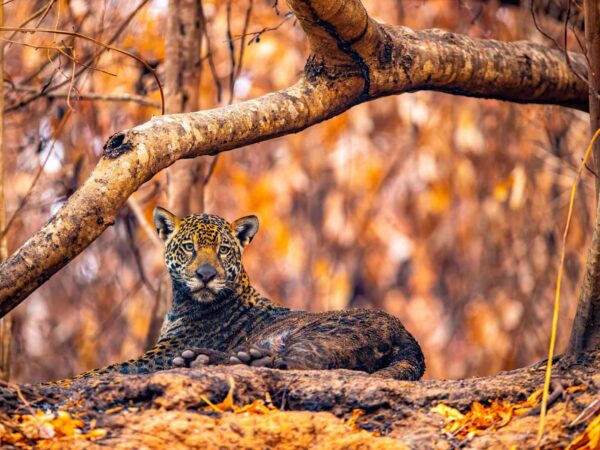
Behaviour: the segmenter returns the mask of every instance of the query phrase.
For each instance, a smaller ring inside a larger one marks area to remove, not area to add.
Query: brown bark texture
[[[580,292],[577,310],[571,331],[568,351],[573,354],[579,352],[600,348],[600,200],[600,180],[596,177],[596,190],[597,208],[592,240],[586,264],[586,270]],[[600,3],[595,0],[585,0],[584,4],[585,12],[585,33],[587,53],[590,69],[588,74],[589,90],[590,133],[593,135],[600,126]],[[600,140],[596,140],[593,150],[594,166],[597,174],[600,166]]]
[[[147,123],[113,135],[105,145],[102,158],[88,179],[49,221],[0,267],[0,315],[4,315],[16,306],[34,290],[84,249],[115,220],[116,213],[131,194],[155,174],[180,159],[211,155],[298,131],[339,114],[357,104],[382,96],[426,89],[476,97],[493,98],[525,103],[555,104],[588,110],[588,88],[567,66],[563,53],[528,42],[504,42],[476,39],[439,30],[414,31],[405,27],[382,25],[370,18],[359,0],[289,0],[290,7],[296,15],[312,46],[312,53],[306,65],[304,76],[293,86],[257,99],[212,110],[155,117]],[[587,73],[584,55],[571,54],[572,65],[581,73]]]
[[[505,427],[490,427],[471,438],[459,438],[442,430],[443,418],[430,410],[441,403],[467,413],[476,401],[488,406],[491,401],[522,402],[543,385],[545,362],[533,366],[484,378],[474,378],[466,380],[405,382],[368,376],[364,373],[345,370],[319,371],[287,371],[241,366],[212,366],[196,369],[178,369],[147,375],[116,376],[110,375],[61,385],[38,385],[20,386],[0,387],[0,425],[9,424],[16,413],[31,414],[38,409],[46,411],[65,411],[109,433],[94,443],[82,440],[46,440],[46,448],[100,448],[159,449],[163,448],[242,449],[272,448],[285,449],[370,449],[535,448],[535,431],[539,418],[536,414],[513,416]],[[562,358],[556,365],[554,373],[555,386],[562,392],[551,405],[541,449],[565,448],[575,437],[581,435],[594,414],[584,419],[591,411],[600,385],[600,352]],[[232,388],[233,379],[233,402],[239,407],[270,398],[275,409],[267,414],[219,412],[208,406],[207,400],[214,404],[222,402]],[[357,422],[358,428],[348,426],[348,420],[356,409],[364,411]]]

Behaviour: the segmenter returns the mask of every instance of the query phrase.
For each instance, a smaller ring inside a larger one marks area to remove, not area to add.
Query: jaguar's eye
[[[187,242],[182,245],[185,251],[189,252],[193,252],[195,247],[194,248],[194,244],[191,242]]]
[[[222,245],[223,246],[220,246],[218,250],[219,254],[224,255],[228,253],[230,249],[230,247]]]

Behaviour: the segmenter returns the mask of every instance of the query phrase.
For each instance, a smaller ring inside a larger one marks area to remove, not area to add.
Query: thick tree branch
[[[479,40],[437,30],[415,32],[407,28],[381,25],[370,19],[359,1],[289,0],[290,5],[307,34],[314,51],[306,65],[304,77],[293,87],[251,101],[213,110],[156,117],[147,123],[115,135],[107,142],[103,156],[89,178],[52,219],[0,267],[0,315],[6,314],[30,293],[84,249],[114,220],[117,211],[136,189],[155,174],[180,159],[214,154],[301,130],[338,114],[359,103],[383,96],[426,89],[486,98],[494,98],[526,103],[549,103],[587,110],[588,88],[567,67],[562,53],[526,42],[507,43],[490,40]],[[586,73],[584,57],[573,53],[571,62],[578,71]]]

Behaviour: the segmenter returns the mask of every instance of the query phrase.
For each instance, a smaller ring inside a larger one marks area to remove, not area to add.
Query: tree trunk
[[[167,28],[166,43],[165,76],[165,114],[184,113],[199,110],[199,91],[201,75],[201,49],[203,25],[201,18],[200,10],[201,4],[196,0],[170,0]],[[168,209],[181,217],[186,216],[193,212],[200,212],[204,210],[204,175],[207,168],[203,157],[192,160],[178,162],[167,170],[168,200]]]
[[[588,110],[588,87],[569,69],[562,52],[523,41],[509,43],[468,37],[439,30],[414,31],[404,27],[379,24],[369,17],[359,0],[289,0],[289,4],[307,35],[313,49],[303,77],[292,87],[249,101],[213,110],[156,117],[144,124],[112,136],[106,144],[102,157],[88,179],[46,224],[0,267],[0,316],[5,315],[40,285],[77,255],[114,222],[117,211],[140,185],[177,160],[218,153],[298,131],[337,115],[356,105],[382,96],[422,90],[433,90],[476,97],[503,99],[523,103],[557,104]],[[580,73],[587,74],[585,56],[571,53],[571,65]]]
[[[576,315],[573,323],[568,350],[570,354],[600,348],[600,179],[596,178],[596,202],[597,208],[593,235],[586,265],[586,269],[580,293]],[[596,0],[585,0],[584,4],[585,12],[585,34],[587,51],[590,67],[588,75],[589,85],[589,105],[591,134],[594,134],[600,125],[600,3]],[[600,138],[595,143],[593,150],[594,167],[597,174],[600,167]]]
[[[5,230],[7,225],[6,218],[6,208],[4,170],[4,104],[4,43],[0,43],[0,82],[0,116],[0,230]],[[10,362],[12,342],[12,315],[8,315],[0,319],[0,379],[8,381],[10,377]],[[7,239],[6,233],[0,234],[0,263],[4,261],[8,256]],[[0,4],[0,27],[4,25],[4,4]]]
[[[199,109],[199,95],[200,91],[202,34],[204,25],[200,9],[202,4],[196,0],[170,0],[167,19],[165,70],[165,114],[175,114],[195,111]],[[205,157],[179,161],[166,171],[168,208],[180,217],[186,216],[193,212],[204,212],[204,182],[206,167]],[[146,347],[149,348],[155,344],[159,336],[163,320],[170,306],[171,300],[170,278],[164,270],[159,280],[158,289],[146,339]]]

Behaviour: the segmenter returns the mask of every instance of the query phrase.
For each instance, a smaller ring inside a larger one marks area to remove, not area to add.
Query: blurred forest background
[[[490,374],[532,363],[546,356],[560,243],[572,181],[589,136],[588,114],[564,108],[504,103],[421,91],[372,101],[300,133],[219,155],[206,188],[206,210],[232,220],[247,213],[260,216],[261,230],[245,254],[245,267],[260,292],[288,307],[316,311],[356,307],[380,308],[398,316],[421,343],[428,362],[428,378],[454,378]],[[35,232],[91,172],[109,135],[160,114],[158,89],[147,69],[130,57],[109,50],[72,82],[73,56],[81,62],[101,49],[94,43],[48,33],[5,33],[5,72],[5,146],[9,252],[13,251]],[[164,172],[145,184],[121,212],[114,226],[15,310],[12,358],[12,381],[27,382],[56,379],[143,353],[157,299],[163,265],[161,244],[154,236],[151,215],[155,205],[167,205]],[[301,74],[308,50],[306,38],[283,2],[271,0],[202,0],[206,32],[197,69],[201,70],[200,107],[204,109],[252,98],[291,85]],[[438,27],[471,36],[511,41],[525,39],[553,46],[535,27],[528,6],[503,5],[499,2],[366,0],[364,5],[376,20],[418,29]],[[107,42],[143,0],[129,2],[105,0],[16,0],[5,4],[6,26],[19,26],[38,9],[45,11],[28,25],[76,31]],[[594,180],[588,171],[578,193],[567,251],[558,350],[565,349],[591,232]],[[149,61],[163,78],[167,0],[146,1],[113,44]],[[548,35],[562,36],[563,24],[540,14],[537,21]],[[63,82],[60,89],[34,98],[44,87]],[[580,50],[573,30],[569,30],[569,48]]]

